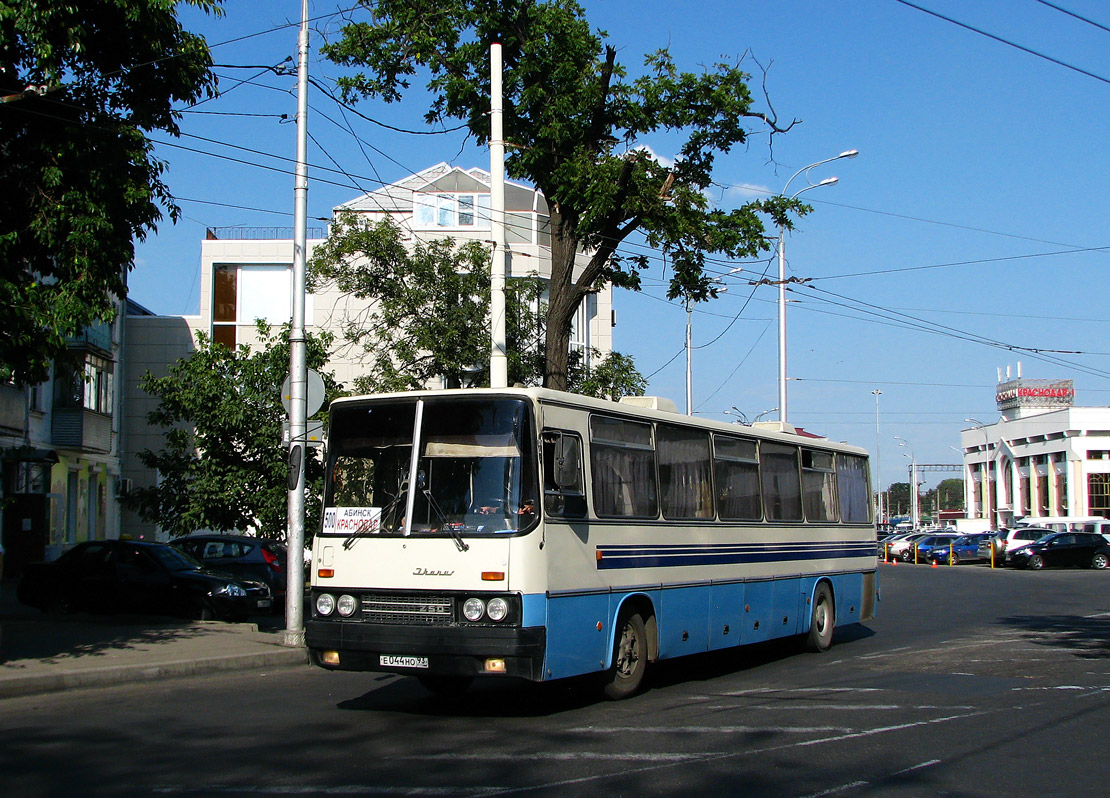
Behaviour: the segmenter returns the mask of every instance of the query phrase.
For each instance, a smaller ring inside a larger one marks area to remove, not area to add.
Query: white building
[[[268,231],[257,228],[235,229],[211,229],[201,248],[200,303],[198,316],[159,317],[136,308],[127,318],[126,428],[123,473],[136,487],[154,484],[156,477],[138,462],[136,452],[162,448],[162,430],[149,428],[145,420],[156,401],[140,389],[139,379],[147,371],[162,377],[173,362],[193,350],[196,331],[204,331],[228,346],[255,342],[255,319],[262,318],[278,326],[291,318],[293,245],[292,230]],[[449,236],[457,241],[490,240],[490,175],[482,169],[465,170],[442,163],[338,206],[334,213],[355,212],[375,222],[390,217],[410,242]],[[550,276],[550,222],[547,203],[541,192],[506,180],[506,243],[509,254],[509,277]],[[612,289],[608,286],[586,296],[572,330],[572,346],[605,354],[612,351]],[[314,334],[328,329],[340,343],[342,323],[367,311],[367,303],[332,289],[306,298],[306,330]],[[357,352],[339,346],[328,366],[341,384],[348,385],[365,370]],[[124,531],[135,536],[155,531],[131,512],[124,512]],[[309,258],[314,247],[321,243],[323,230],[307,241]]]
[[[1072,380],[1025,380],[1020,377],[998,383],[996,398],[1001,418],[993,424],[979,424],[960,433],[964,453],[965,493],[969,518],[988,519],[993,529],[1008,526],[1018,519],[1031,516],[1088,515],[1110,517],[1110,407],[1073,407],[1075,394]]]

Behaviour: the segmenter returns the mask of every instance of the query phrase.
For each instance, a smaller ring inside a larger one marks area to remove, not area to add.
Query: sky
[[[1033,379],[1074,379],[1078,406],[1110,405],[1110,319],[1099,291],[1108,288],[1107,179],[1110,169],[1105,127],[1110,98],[1110,8],[1092,0],[913,0],[809,0],[588,0],[583,3],[592,26],[605,31],[632,75],[642,67],[643,55],[667,46],[682,70],[743,58],[759,108],[799,123],[772,141],[761,133],[717,162],[715,203],[728,211],[752,199],[781,193],[797,170],[854,148],[860,156],[819,166],[808,173],[812,182],[839,178],[802,196],[814,208],[784,239],[788,275],[808,282],[792,284],[787,309],[788,422],[815,433],[865,446],[879,465],[882,484],[906,480],[909,464],[959,464],[959,430],[999,419],[993,398],[1000,368]],[[222,95],[185,111],[182,139],[153,135],[184,217],[140,242],[129,281],[131,298],[159,314],[197,313],[201,241],[208,227],[292,227],[296,78],[264,69],[288,58],[295,71],[299,1],[227,0],[222,19],[182,9],[185,27],[205,36],[214,53]],[[323,228],[334,206],[439,162],[489,169],[489,155],[458,132],[416,136],[393,128],[429,132],[420,91],[398,104],[362,101],[354,114],[313,88],[309,101],[309,224]],[[750,273],[724,274],[736,266],[776,276],[777,263],[713,263],[729,290],[693,310],[693,411],[720,420],[778,418],[777,288],[750,285]],[[685,406],[685,307],[666,300],[665,266],[656,258],[639,292],[616,291],[614,349],[633,357],[655,394]],[[354,3],[311,0],[310,75],[328,87],[343,71],[318,55],[319,45],[338,36],[341,14]],[[676,141],[662,135],[640,142],[664,158],[674,156]],[[924,472],[927,486],[959,473]],[[807,186],[805,172],[790,182],[789,195]]]

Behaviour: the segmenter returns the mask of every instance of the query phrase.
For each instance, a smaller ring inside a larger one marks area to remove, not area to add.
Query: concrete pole
[[[787,361],[786,326],[785,256],[784,251],[784,241],[785,231],[781,226],[778,245],[778,402],[779,420],[784,424],[788,422],[787,405]]]
[[[491,230],[493,242],[491,269],[491,297],[490,301],[491,333],[490,386],[495,389],[508,387],[506,339],[506,307],[505,293],[507,274],[507,254],[505,242],[505,211],[504,168],[505,150],[503,134],[503,118],[502,53],[500,43],[493,43],[490,50],[491,66],[491,127],[490,144]]]
[[[685,336],[686,362],[686,414],[691,416],[693,412],[692,401],[692,299],[687,295],[686,302],[686,312],[687,316]]]
[[[307,387],[306,342],[304,329],[308,186],[307,163],[307,107],[309,34],[308,23],[308,0],[302,0],[302,17],[298,47],[297,157],[295,191],[292,323],[290,335],[290,408],[289,415],[290,443],[287,507],[286,627],[282,642],[288,646],[304,645],[304,571],[303,567],[305,500],[305,480]]]

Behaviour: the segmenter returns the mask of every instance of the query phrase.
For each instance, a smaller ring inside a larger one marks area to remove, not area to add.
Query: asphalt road
[[[602,702],[586,681],[537,685],[485,682],[453,701],[430,697],[413,679],[370,674],[330,673],[306,667],[187,679],[0,701],[0,782],[6,795],[236,795],[528,796],[663,795],[823,796],[842,795],[1074,796],[1110,794],[1110,572],[1072,571],[1014,572],[963,565],[956,568],[882,565],[880,617],[862,627],[839,629],[834,647],[824,655],[802,654],[782,643],[661,664],[650,673],[651,689],[623,703]]]

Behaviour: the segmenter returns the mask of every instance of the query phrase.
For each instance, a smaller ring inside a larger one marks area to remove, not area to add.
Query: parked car
[[[979,555],[984,560],[992,560],[992,551],[994,565],[1000,566],[1005,564],[1007,550],[1032,542],[1046,535],[1051,534],[1054,530],[1033,526],[1020,526],[1012,528],[999,530],[996,535],[980,544]]]
[[[946,564],[956,565],[962,562],[976,561],[980,560],[980,543],[984,540],[989,540],[992,536],[988,533],[973,533],[958,536],[946,545],[933,548],[929,553],[930,559],[941,564]]]
[[[1063,567],[1087,567],[1103,570],[1110,564],[1110,544],[1100,534],[1068,532],[1049,534],[1030,544],[1015,547],[1007,553],[1008,564],[1018,567],[1027,567],[1035,570],[1050,566]]]
[[[930,562],[930,555],[933,551],[942,547],[946,548],[957,536],[951,533],[941,533],[939,534],[930,534],[913,542],[900,556],[904,561],[922,563]]]
[[[919,540],[929,536],[929,532],[915,532],[909,534],[902,538],[891,543],[887,548],[889,559],[898,559],[904,562],[912,560],[912,551],[910,547]]]
[[[286,550],[284,545],[273,540],[237,535],[194,534],[171,541],[171,545],[187,553],[211,569],[227,573],[237,577],[263,582],[269,586],[275,598],[275,606],[283,606],[286,589]]]
[[[166,614],[194,618],[240,620],[253,613],[271,611],[272,593],[266,584],[211,571],[182,551],[166,544],[135,541],[108,540],[81,543],[53,562],[32,564],[25,567],[17,589],[17,596],[22,603],[45,610],[114,613]]]

